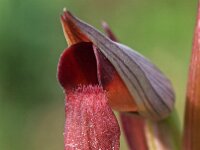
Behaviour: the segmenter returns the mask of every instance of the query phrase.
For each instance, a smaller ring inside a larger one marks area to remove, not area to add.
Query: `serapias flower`
[[[75,17],[68,11],[65,11],[61,17],[64,33],[69,47],[62,53],[58,66],[58,79],[65,91],[66,97],[66,120],[64,136],[65,138],[65,150],[74,149],[111,149],[119,149],[119,137],[120,133],[118,124],[114,115],[110,107],[118,111],[136,113],[153,120],[160,120],[168,116],[173,109],[175,96],[170,81],[163,75],[159,69],[143,56],[135,51],[126,46],[113,41],[101,33],[93,27],[81,21]]]

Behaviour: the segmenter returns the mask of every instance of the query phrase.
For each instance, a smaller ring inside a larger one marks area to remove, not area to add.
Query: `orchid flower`
[[[62,53],[58,64],[58,79],[65,92],[65,107],[66,117],[64,135],[65,150],[77,149],[90,150],[88,149],[105,150],[119,150],[119,143],[120,131],[118,123],[112,109],[129,114],[132,116],[137,115],[143,118],[147,118],[153,121],[158,121],[164,119],[169,116],[174,107],[175,95],[171,83],[159,69],[146,58],[134,50],[109,38],[90,25],[77,18],[68,11],[65,10],[61,17],[61,21],[63,28],[64,34],[68,44],[68,48]]]

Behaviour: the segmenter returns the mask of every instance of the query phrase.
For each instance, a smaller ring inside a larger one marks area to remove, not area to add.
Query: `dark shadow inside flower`
[[[77,85],[96,85],[98,84],[97,73],[97,68],[96,61],[92,45],[92,43],[88,42],[81,42],[71,46],[64,51],[60,59],[60,60],[58,68],[58,78],[61,84],[64,88],[66,90],[77,87]]]

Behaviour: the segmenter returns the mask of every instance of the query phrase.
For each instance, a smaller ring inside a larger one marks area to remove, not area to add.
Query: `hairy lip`
[[[65,141],[65,150],[81,149],[88,150],[92,149],[97,150],[101,149],[112,150],[114,149],[117,150],[119,149],[119,143],[120,129],[114,114],[111,109],[107,103],[108,100],[106,96],[105,92],[102,87],[98,86],[94,86],[88,85],[90,86],[81,86],[74,90],[68,92],[66,99],[66,107],[65,111],[66,111],[65,134],[64,133]]]

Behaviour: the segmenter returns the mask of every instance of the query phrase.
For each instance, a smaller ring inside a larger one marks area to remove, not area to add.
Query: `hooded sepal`
[[[174,95],[173,89],[169,80],[162,74],[160,70],[147,59],[140,54],[126,46],[115,42],[111,40],[107,37],[91,26],[87,24],[75,17],[69,12],[65,11],[63,15],[62,20],[63,24],[67,24],[70,22],[69,28],[71,27],[75,27],[79,30],[77,33],[75,29],[72,36],[84,35],[83,42],[88,40],[93,43],[93,45],[99,49],[99,50],[104,56],[112,65],[123,82],[128,91],[132,97],[132,99],[137,106],[137,111],[142,115],[146,117],[150,118],[154,120],[159,120],[167,117],[172,110],[174,105],[175,96]],[[102,70],[97,70],[100,72]]]
[[[163,121],[154,121],[147,119],[134,115],[126,115],[129,113],[120,113],[120,116],[123,129],[128,143],[130,148],[130,150],[138,150],[136,149],[145,150],[175,150],[179,150],[180,148],[180,132],[178,124],[177,114],[174,110],[173,113],[168,117],[167,118],[162,120]],[[110,39],[114,41],[118,41],[116,37],[106,22],[102,23],[103,28]]]

